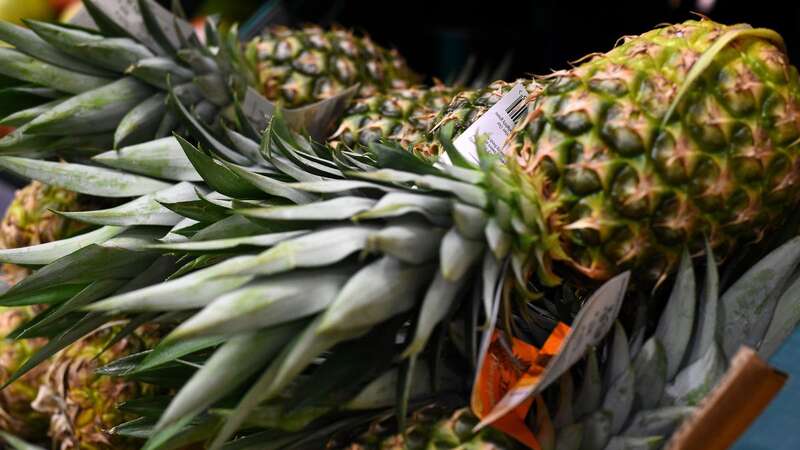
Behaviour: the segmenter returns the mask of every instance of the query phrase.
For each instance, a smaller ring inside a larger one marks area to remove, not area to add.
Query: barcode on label
[[[527,110],[527,105],[526,96],[522,95],[515,99],[513,103],[509,105],[505,110],[507,114],[516,125],[519,121]]]
[[[526,114],[528,110],[528,93],[522,83],[517,83],[493,106],[453,141],[454,146],[465,158],[474,162],[478,162],[477,138],[481,135],[486,137],[484,148],[487,152],[502,156],[503,148],[507,138],[519,122]],[[442,160],[449,163],[449,158],[445,154]]]

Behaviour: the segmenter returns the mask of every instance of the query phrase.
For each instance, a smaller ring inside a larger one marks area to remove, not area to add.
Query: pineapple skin
[[[377,45],[368,37],[359,37],[346,30],[336,28],[329,30],[311,25],[296,29],[278,26],[267,29],[262,35],[245,44],[245,54],[263,95],[270,100],[283,102],[286,107],[294,108],[332,97],[359,82],[358,97],[365,98],[393,89],[404,89],[415,85],[419,78],[408,67],[397,51],[385,49]]]
[[[122,326],[110,324],[99,328],[57,354],[51,361],[33,408],[50,416],[50,426],[48,434],[52,439],[54,447],[63,450],[73,449],[100,450],[140,448],[142,442],[123,438],[110,434],[111,428],[136,417],[119,411],[118,405],[125,401],[154,394],[156,388],[152,385],[96,374],[94,370],[117,359],[154,346],[160,336],[157,326],[151,325],[140,327],[135,333],[120,340],[101,354],[102,350],[120,330]]]
[[[755,35],[747,25],[724,26],[706,19],[667,26],[630,38],[606,54],[597,55],[573,69],[554,74],[529,107],[529,115],[513,132],[505,150],[506,164],[495,163],[487,177],[496,211],[513,210],[515,225],[507,228],[517,236],[517,250],[526,253],[528,270],[537,269],[541,279],[555,285],[561,280],[552,270],[556,261],[571,275],[601,281],[627,269],[635,269],[636,275],[650,282],[660,282],[675,268],[684,245],[701,254],[705,235],[717,255],[726,256],[740,243],[759,240],[767,230],[782,223],[783,212],[797,203],[800,183],[800,160],[795,142],[800,135],[800,85],[796,69],[789,65],[778,34],[766,29]],[[699,69],[701,55],[712,60],[693,82],[689,78],[692,68]],[[705,53],[723,36],[737,36],[716,52]],[[674,114],[666,117],[674,102]]]
[[[48,415],[34,410],[31,405],[35,398],[47,372],[48,364],[44,363],[37,366],[8,386],[0,392],[0,429],[24,439],[39,439],[46,434],[48,423]],[[24,362],[40,348],[46,344],[46,339],[40,338],[21,340],[4,339],[7,335],[34,315],[34,307],[19,307],[17,308],[3,308],[0,312],[0,384],[7,382],[15,371],[19,369]]]
[[[353,147],[358,144],[365,145],[381,140],[393,141],[404,148],[409,148],[417,155],[427,159],[435,159],[441,151],[441,147],[430,139],[429,133],[441,111],[445,109],[452,100],[458,89],[439,85],[430,88],[418,87],[393,90],[385,94],[378,94],[368,98],[356,100],[346,113],[338,128],[331,136],[329,142],[334,148]]]

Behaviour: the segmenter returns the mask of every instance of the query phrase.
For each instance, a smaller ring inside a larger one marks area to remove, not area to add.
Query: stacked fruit
[[[797,145],[800,129],[798,73],[786,60],[781,38],[772,31],[700,20],[655,29],[570,70],[527,83],[527,114],[508,139],[503,160],[480,150],[480,167],[459,158],[452,141],[512,87],[503,81],[475,91],[412,87],[416,79],[396,54],[342,30],[276,28],[246,44],[207,25],[207,47],[188,37],[181,26],[158,28],[156,4],[136,1],[145,25],[125,38],[106,39],[126,26],[101,5],[86,1],[100,34],[33,21],[30,31],[3,24],[0,37],[16,47],[0,52],[1,73],[34,85],[39,104],[16,111],[2,121],[19,127],[0,147],[19,156],[0,156],[0,167],[86,195],[132,200],[107,209],[60,213],[97,228],[56,242],[0,252],[0,260],[41,268],[0,297],[0,305],[45,303],[51,306],[24,327],[29,336],[47,335],[52,340],[31,362],[63,349],[58,367],[80,367],[98,347],[67,346],[101,326],[110,348],[147,323],[171,330],[162,340],[112,354],[100,374],[118,376],[135,387],[110,389],[101,381],[73,394],[84,400],[100,385],[107,400],[130,400],[116,414],[91,411],[91,402],[75,401],[90,418],[139,416],[113,429],[117,436],[147,439],[147,448],[176,448],[194,443],[239,448],[348,446],[352,448],[513,448],[512,440],[492,432],[472,433],[469,413],[420,408],[407,429],[384,419],[394,405],[401,425],[409,407],[462,396],[470,381],[482,321],[499,309],[504,330],[534,342],[559,320],[568,321],[586,292],[628,269],[634,273],[631,300],[660,287],[682,265],[654,333],[647,325],[644,304],[658,305],[659,296],[632,308],[637,319],[615,327],[606,352],[589,352],[585,369],[567,372],[546,400],[536,400],[534,428],[541,442],[564,448],[617,448],[661,443],[719,380],[738,344],[750,344],[769,354],[798,321],[795,270],[800,262],[797,240],[790,240],[758,263],[717,300],[716,254],[746,261],[744,246],[788,229],[786,212],[800,201]],[[295,131],[333,120],[307,112],[356,96],[325,146]],[[280,104],[262,135],[261,119],[239,103],[254,91]],[[697,301],[690,254],[706,253],[704,297]],[[81,427],[68,445],[111,445]],[[164,396],[141,396],[156,388],[138,388],[144,382],[160,385]],[[761,301],[741,303],[741,293],[758,291]],[[444,150],[457,165],[432,164]],[[570,294],[557,301],[553,285]]]

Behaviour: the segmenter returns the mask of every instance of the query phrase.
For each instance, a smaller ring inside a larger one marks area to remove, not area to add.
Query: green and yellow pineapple
[[[358,97],[368,98],[391,89],[409,88],[416,78],[397,51],[384,49],[367,37],[358,37],[351,32],[343,29],[326,30],[316,26],[308,26],[298,29],[279,27],[268,28],[261,36],[246,44],[245,55],[255,71],[263,95],[269,100],[280,100],[289,108],[301,106],[332,97],[350,87],[360,82]]]
[[[527,265],[554,278],[553,268],[556,263],[592,279],[603,279],[629,267],[653,280],[663,279],[677,263],[683,244],[702,251],[703,235],[709,238],[713,248],[723,256],[746,240],[759,240],[770,226],[782,222],[783,212],[797,203],[800,172],[796,139],[800,136],[800,94],[796,69],[788,63],[780,35],[769,30],[753,29],[746,25],[724,26],[706,19],[667,26],[628,39],[610,52],[596,56],[572,70],[555,74],[532,104],[527,120],[518,127],[506,151],[507,166],[492,171],[494,202],[518,210],[514,215],[536,234],[536,258],[528,258]],[[519,198],[503,195],[508,188],[521,194]],[[528,240],[527,232],[518,234],[521,240]]]
[[[33,181],[23,188],[16,191],[13,201],[8,207],[0,225],[0,248],[11,249],[31,246],[59,240],[69,236],[85,228],[85,224],[73,221],[55,213],[54,211],[75,211],[83,208],[77,193],[47,185],[37,181]],[[3,273],[2,278],[13,285],[31,272],[27,269],[16,265],[5,264],[2,269]]]

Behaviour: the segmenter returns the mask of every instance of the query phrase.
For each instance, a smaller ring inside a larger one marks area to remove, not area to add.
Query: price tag
[[[475,163],[479,163],[476,140],[479,135],[486,135],[487,139],[485,147],[487,151],[495,154],[502,155],[504,144],[514,128],[525,116],[527,112],[529,94],[522,83],[516,83],[499,101],[455,139],[453,143],[455,147],[466,159]]]

